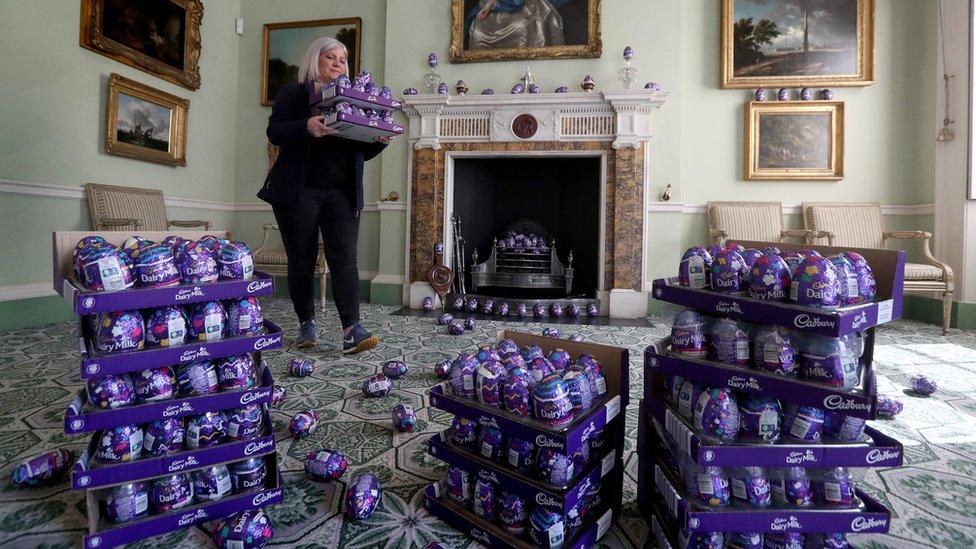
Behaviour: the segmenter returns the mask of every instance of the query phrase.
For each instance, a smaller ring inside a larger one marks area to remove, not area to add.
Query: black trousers
[[[346,192],[340,188],[318,188],[306,187],[303,192],[302,201],[295,207],[273,205],[273,211],[278,224],[288,260],[288,291],[300,323],[314,319],[315,313],[314,285],[315,281],[314,268],[318,253],[318,236],[320,231],[325,245],[325,258],[329,268],[335,303],[343,329],[359,323],[360,290],[357,257],[357,248],[359,220]]]

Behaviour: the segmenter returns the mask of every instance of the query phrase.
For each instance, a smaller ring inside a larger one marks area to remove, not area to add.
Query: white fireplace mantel
[[[665,102],[668,92],[641,89],[614,91],[564,93],[469,95],[438,95],[427,94],[403,96],[404,111],[409,117],[409,139],[416,149],[430,148],[439,150],[441,142],[586,141],[612,141],[614,148],[630,147],[635,149],[651,138],[650,114]],[[538,128],[535,134],[525,139],[516,136],[512,129],[514,119],[521,114],[529,114],[537,120]]]

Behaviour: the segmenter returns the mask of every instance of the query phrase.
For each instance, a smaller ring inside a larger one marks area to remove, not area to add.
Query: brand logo
[[[689,526],[692,528],[698,528],[700,525],[700,519],[694,518],[693,518],[689,520]]]
[[[710,462],[714,460],[715,459],[715,455],[713,451],[709,450],[707,450],[703,455],[704,460],[708,462]]]
[[[271,389],[270,388],[259,391],[251,392],[243,394],[240,399],[240,404],[245,405],[258,400],[265,398],[270,395]]]
[[[88,542],[88,546],[93,548],[95,547],[99,547],[101,544],[101,538],[99,537],[93,537],[95,538],[91,538]]]
[[[831,320],[826,320],[814,317],[805,313],[797,315],[794,319],[794,325],[798,328],[815,328],[820,327],[831,328],[835,328],[835,322]]]
[[[595,433],[597,429],[594,423],[591,421],[584,429],[582,433],[580,438],[581,442],[585,442]]]
[[[174,299],[176,301],[184,301],[191,298],[196,297],[205,297],[205,294],[200,287],[195,287],[191,288],[187,288],[181,289],[175,294]],[[197,273],[187,273],[190,274],[199,274]]]
[[[194,512],[188,513],[181,516],[178,522],[179,526],[184,527],[206,519],[208,516],[207,512],[203,509],[199,509]]]
[[[728,302],[722,301],[717,303],[715,308],[717,312],[726,313],[731,313],[744,314],[738,303],[734,302]]]
[[[861,327],[867,324],[867,319],[866,312],[862,312],[855,316],[852,322],[852,329],[856,330]]]
[[[91,478],[89,476],[85,475],[78,479],[77,484],[80,486],[86,486],[91,482]]]
[[[803,451],[794,451],[789,454],[786,459],[786,463],[791,464],[814,463],[818,462],[816,455],[810,450]]]
[[[262,350],[270,347],[279,343],[281,339],[281,335],[276,335],[276,336],[258,339],[254,344],[254,351]]]
[[[100,370],[100,366],[96,363],[92,363],[87,366],[86,371],[89,374],[97,374]]]
[[[183,402],[177,405],[172,405],[168,406],[163,410],[162,415],[164,417],[172,417],[177,415],[186,414],[193,412],[194,410],[192,403],[188,402]]]
[[[185,351],[180,357],[179,362],[187,362],[210,356],[209,351],[204,347],[199,347],[201,348]]]
[[[901,457],[901,452],[896,450],[878,449],[871,449],[866,456],[866,464],[874,464],[885,461],[892,460],[896,460]]]
[[[560,507],[560,503],[554,498],[544,493],[540,492],[536,494],[535,500],[538,505],[546,506],[551,507]]]
[[[282,492],[281,488],[275,490],[267,492],[262,492],[255,495],[252,501],[252,506],[260,506],[264,504],[269,501],[281,496]]]
[[[93,307],[95,303],[95,299],[92,297],[86,297],[83,301],[83,306],[86,308],[91,308]]]
[[[480,416],[478,421],[481,425],[497,429],[500,429],[499,425],[494,417],[486,416]]]
[[[76,431],[80,430],[84,427],[85,423],[85,421],[81,419],[76,419],[71,422],[71,426],[72,430]]]
[[[845,398],[840,395],[830,395],[825,397],[823,403],[825,408],[829,410],[868,410],[870,406],[866,403],[858,403],[849,398]]]
[[[787,518],[780,517],[774,518],[770,525],[770,530],[778,532],[790,530],[797,531],[801,529],[802,527],[798,520],[795,516],[792,515]]]
[[[485,469],[479,470],[478,476],[483,480],[497,484],[501,484],[495,472]]]
[[[486,532],[478,528],[472,528],[469,535],[477,541],[479,541],[488,546],[492,545],[489,537]]]
[[[728,379],[728,387],[742,390],[740,389],[750,389],[758,392],[763,390],[757,379],[750,376],[748,378],[741,376],[733,376]]]
[[[175,472],[199,465],[198,459],[194,456],[190,456],[180,460],[176,460],[172,462],[168,468],[169,472]]]
[[[887,518],[871,518],[862,516],[858,516],[853,519],[851,523],[851,532],[861,532],[872,529],[879,528],[883,528],[887,526]]]
[[[559,441],[553,440],[541,434],[536,437],[536,445],[541,448],[562,448],[563,446]]]
[[[255,281],[249,283],[246,289],[247,293],[253,293],[262,290],[271,286],[272,284],[272,280],[268,279],[261,280]]]

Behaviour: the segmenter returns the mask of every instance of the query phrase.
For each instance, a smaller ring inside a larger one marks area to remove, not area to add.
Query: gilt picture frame
[[[808,86],[866,86],[873,83],[875,43],[874,26],[875,0],[721,0],[721,88],[799,87]]]
[[[452,24],[449,56],[452,62],[460,63],[534,59],[599,58],[602,54],[601,23],[601,0],[452,0]]]
[[[199,60],[201,53],[201,25],[204,7],[201,0],[156,0],[152,1],[108,0],[81,0],[80,35],[80,46],[188,89],[195,90],[201,86]]]
[[[764,102],[751,101],[746,105],[745,120],[744,179],[751,181],[775,180],[794,181],[834,181],[844,179],[844,101],[786,101]]]
[[[109,76],[106,115],[106,128],[105,149],[107,153],[142,160],[175,166],[186,166],[187,119],[190,101],[113,73]]]

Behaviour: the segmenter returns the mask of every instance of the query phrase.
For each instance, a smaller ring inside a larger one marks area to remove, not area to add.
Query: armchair
[[[186,228],[199,227],[209,231],[213,225],[210,221],[200,220],[169,220],[166,215],[164,198],[161,190],[88,183],[84,186],[93,229],[97,231],[113,230],[150,231],[167,231],[172,227]]]
[[[287,255],[285,249],[267,249],[269,236],[272,231],[279,231],[278,225],[274,223],[268,223],[263,226],[263,237],[261,243],[253,252],[254,268],[272,275],[287,276]],[[327,281],[329,272],[324,253],[324,245],[320,240],[319,245],[319,253],[316,261],[315,274],[319,276],[320,284],[320,304],[324,309],[326,302]]]
[[[783,225],[782,206],[781,202],[743,202],[737,201],[717,202],[709,201],[707,205],[709,228],[709,238],[713,244],[723,244],[727,239],[772,242],[781,242],[788,238],[799,238],[807,241],[811,236],[811,230],[786,230]]]

